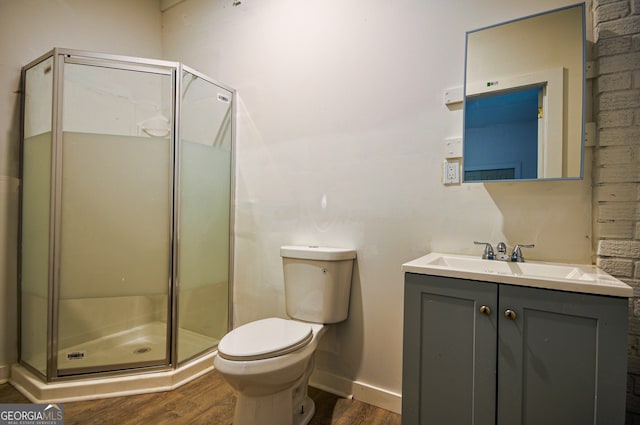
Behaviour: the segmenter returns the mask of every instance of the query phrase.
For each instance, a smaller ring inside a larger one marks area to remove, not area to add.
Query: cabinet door
[[[407,273],[405,285],[402,423],[409,425],[444,425],[495,425],[496,343],[496,330],[497,284]],[[489,315],[479,312],[483,305],[491,310]]]
[[[554,291],[505,285],[499,285],[499,292],[498,391],[498,425],[542,424],[549,425],[581,425],[588,424],[607,425],[624,424],[626,368],[626,341],[627,299],[620,298]],[[513,311],[516,318],[505,318],[505,310]]]

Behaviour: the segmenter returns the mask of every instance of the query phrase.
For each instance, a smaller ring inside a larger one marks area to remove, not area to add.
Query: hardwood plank
[[[68,403],[64,403],[65,425],[232,425],[236,397],[233,390],[215,370],[173,391]],[[309,394],[316,404],[316,412],[309,425],[401,425],[400,415],[372,406],[357,400],[345,399],[314,388],[309,388]],[[1,384],[0,389],[0,403],[28,403],[28,399],[8,384]]]
[[[0,403],[9,403],[13,404],[22,403],[30,403],[29,400],[8,383],[4,384],[0,384]]]

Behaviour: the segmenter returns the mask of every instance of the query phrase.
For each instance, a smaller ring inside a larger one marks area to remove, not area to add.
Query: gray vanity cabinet
[[[487,316],[480,317],[479,308],[483,306],[497,306],[496,284],[406,273],[405,292],[402,411],[402,424],[407,425],[427,424],[440,425],[470,424],[479,425],[495,424],[495,398],[496,382],[497,316],[493,311]]]
[[[402,422],[406,425],[468,425],[510,425],[533,424],[556,425],[624,425],[626,379],[626,352],[627,298],[584,294],[410,273],[405,273],[405,291]]]

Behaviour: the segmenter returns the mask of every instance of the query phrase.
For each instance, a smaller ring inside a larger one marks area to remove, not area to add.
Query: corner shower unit
[[[19,266],[20,324],[20,365],[47,383],[73,378],[176,370],[211,353],[228,330],[231,271],[231,242],[234,91],[179,63],[61,49],[55,49],[23,67],[23,100]]]

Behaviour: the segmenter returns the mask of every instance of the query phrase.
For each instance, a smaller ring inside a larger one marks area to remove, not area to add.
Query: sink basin
[[[516,263],[503,261],[489,260],[484,260],[480,258],[457,256],[441,254],[432,257],[434,258],[426,263],[435,266],[439,266],[471,272],[505,274],[519,276],[533,276],[549,278],[576,279],[581,279],[594,280],[576,266],[555,264],[551,263]]]
[[[518,263],[493,260],[486,260],[476,257],[463,255],[436,253],[431,253],[425,256],[404,264],[403,271],[407,272],[485,281],[568,291],[627,297],[633,295],[633,290],[629,286],[592,265],[579,265],[545,262],[530,262]]]

